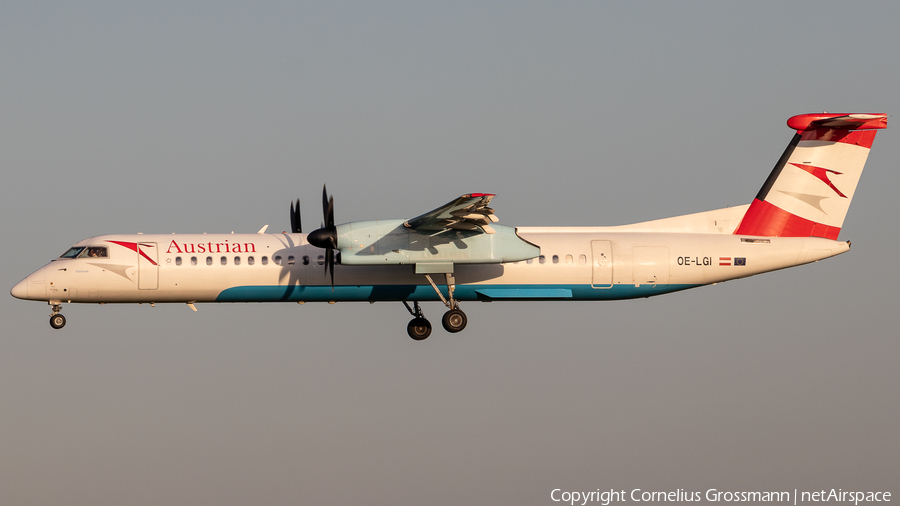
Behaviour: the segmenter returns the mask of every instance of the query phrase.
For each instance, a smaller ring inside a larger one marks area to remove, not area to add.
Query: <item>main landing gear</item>
[[[449,299],[445,298],[429,274],[425,274],[425,276],[442,301],[450,309],[442,316],[442,325],[447,332],[454,333],[462,331],[467,326],[467,316],[459,307],[458,301],[453,296],[455,281],[452,274],[445,274],[448,289]],[[413,301],[412,309],[407,302],[402,302],[413,317],[406,328],[410,337],[415,340],[423,340],[430,336],[432,329],[431,323],[425,318],[418,301]]]
[[[413,302],[414,305],[412,309],[405,300],[403,303],[413,317],[407,327],[408,336],[417,341],[426,339],[430,336],[432,329],[432,324],[425,318],[417,300]]]
[[[61,304],[51,304],[52,311],[49,322],[53,329],[60,329],[64,327],[66,323],[66,318],[60,313],[61,309]]]

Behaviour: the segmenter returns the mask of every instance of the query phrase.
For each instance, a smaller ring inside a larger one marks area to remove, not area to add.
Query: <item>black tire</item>
[[[442,318],[442,325],[447,332],[454,333],[462,331],[467,326],[467,318],[464,312],[459,309],[452,309],[454,310],[447,311]]]
[[[61,314],[55,314],[50,317],[50,324],[52,328],[56,329],[60,329],[64,327],[66,323],[65,317]]]
[[[407,327],[408,335],[413,339],[419,341],[423,340],[429,337],[432,331],[432,325],[426,318],[415,318],[410,321]]]

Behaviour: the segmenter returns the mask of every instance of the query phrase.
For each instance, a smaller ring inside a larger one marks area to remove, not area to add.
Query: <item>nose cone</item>
[[[12,288],[10,292],[12,296],[21,299],[28,299],[28,280],[26,279],[21,281]]]

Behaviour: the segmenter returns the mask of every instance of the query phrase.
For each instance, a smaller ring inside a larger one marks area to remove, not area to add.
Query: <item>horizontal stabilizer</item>
[[[795,116],[789,119],[787,123],[789,127],[795,130],[802,131],[812,130],[821,128],[838,129],[881,129],[886,128],[888,114],[824,114],[807,114]]]

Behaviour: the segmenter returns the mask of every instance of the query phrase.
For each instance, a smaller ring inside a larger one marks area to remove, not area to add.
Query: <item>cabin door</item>
[[[138,262],[138,289],[158,289],[158,252],[157,243],[151,243],[143,242],[137,244]]]
[[[591,241],[592,255],[592,287],[597,288],[611,288],[613,283],[613,262],[611,241],[595,240]]]

